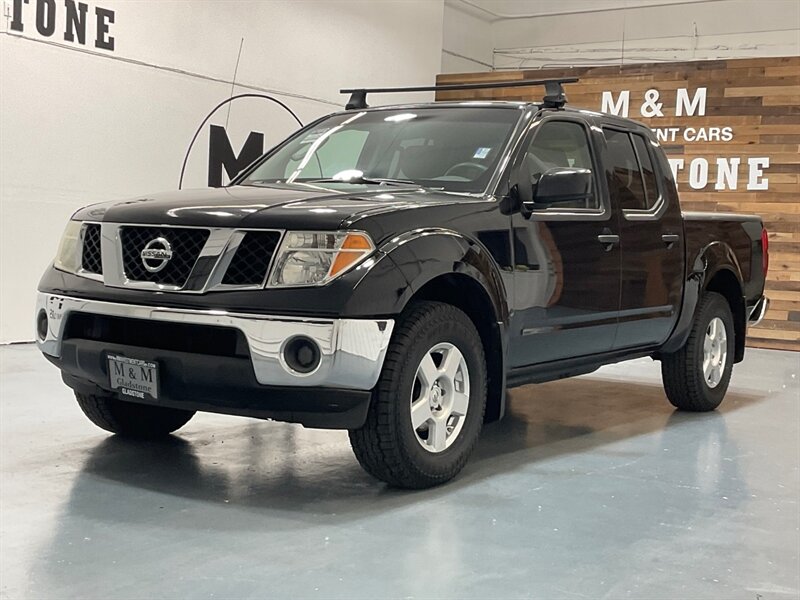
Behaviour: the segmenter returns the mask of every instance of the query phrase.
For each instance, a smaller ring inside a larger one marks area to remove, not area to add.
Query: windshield
[[[433,107],[398,110],[376,110],[333,115],[289,140],[254,170],[241,184],[275,183],[279,184],[348,182],[369,185],[410,183],[457,192],[479,193],[484,191],[495,169],[503,149],[521,113],[517,109],[476,107],[442,108]]]

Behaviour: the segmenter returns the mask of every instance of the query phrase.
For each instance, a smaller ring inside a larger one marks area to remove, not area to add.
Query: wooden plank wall
[[[612,91],[616,100],[621,90],[630,90],[630,116],[654,128],[679,127],[676,139],[661,142],[670,158],[683,158],[686,166],[677,177],[683,208],[693,210],[756,213],[762,216],[769,232],[771,258],[766,292],[773,303],[762,325],[749,331],[749,346],[800,350],[800,57],[788,57],[556,69],[439,75],[438,84],[516,80],[577,76],[581,82],[565,85],[570,105],[600,111],[603,91]],[[541,87],[499,89],[437,93],[437,100],[468,99],[493,99],[539,101],[544,93]],[[705,116],[676,116],[676,102],[679,88],[686,88],[690,100],[700,86],[708,89]],[[737,189],[714,190],[717,179],[716,159],[720,158],[741,157]],[[762,174],[769,181],[767,190],[748,190],[748,159],[752,157],[769,157],[769,166]],[[731,140],[688,141],[682,136],[687,128],[699,129],[731,127]],[[689,184],[689,164],[700,156],[709,161],[709,182],[703,189],[692,189]],[[663,116],[643,117],[640,110],[645,100],[645,91],[658,90]]]

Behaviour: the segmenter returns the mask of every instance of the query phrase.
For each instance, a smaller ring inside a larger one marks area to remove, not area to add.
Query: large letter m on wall
[[[264,134],[259,132],[250,132],[237,157],[234,152],[224,127],[211,124],[209,139],[208,170],[208,187],[219,187],[223,186],[222,169],[224,168],[229,180],[233,178],[247,166],[263,154]]]

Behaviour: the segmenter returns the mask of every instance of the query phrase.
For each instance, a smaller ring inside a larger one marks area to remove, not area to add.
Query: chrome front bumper
[[[37,300],[36,316],[43,310],[48,318],[47,334],[43,340],[37,335],[38,348],[44,353],[57,358],[61,356],[61,345],[65,324],[70,313],[75,312],[155,321],[218,326],[239,329],[246,338],[256,379],[262,385],[342,388],[367,391],[375,385],[380,374],[394,324],[393,319],[333,319],[299,318],[236,313],[229,311],[181,309],[115,303],[48,294],[39,292]],[[310,338],[319,346],[321,359],[318,367],[310,373],[303,374],[293,371],[283,359],[283,350],[287,342],[298,336]]]

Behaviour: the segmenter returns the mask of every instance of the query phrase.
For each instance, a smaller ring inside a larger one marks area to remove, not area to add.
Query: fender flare
[[[373,266],[360,280],[353,289],[353,294],[345,306],[344,314],[350,315],[362,312],[357,308],[366,304],[374,305],[376,296],[381,298],[378,308],[373,309],[376,315],[399,315],[414,295],[426,284],[443,275],[462,274],[477,282],[488,296],[495,311],[494,321],[507,324],[509,316],[508,298],[497,264],[483,245],[457,232],[441,228],[429,228],[410,231],[393,238],[379,247],[379,257]],[[403,289],[397,287],[401,282],[397,277],[387,275],[391,265],[402,277]],[[387,294],[387,280],[391,280],[394,289],[392,294]]]
[[[483,321],[484,331],[489,337],[483,339],[487,352],[488,386],[486,421],[499,420],[504,415],[506,395],[507,335],[509,319],[508,297],[498,265],[483,245],[459,233],[447,229],[431,228],[411,231],[395,237],[381,246],[379,259],[370,271],[376,271],[375,275],[367,274],[361,279],[348,303],[348,313],[370,305],[375,315],[394,316],[401,314],[408,304],[426,285],[446,276],[459,275],[467,278],[484,292],[493,312],[490,323]],[[489,345],[493,339],[501,346],[496,351]],[[390,288],[394,293],[387,293]]]
[[[724,270],[729,270],[734,274],[741,289],[744,290],[744,280],[738,260],[734,251],[726,242],[714,241],[704,247],[699,251],[692,264],[691,273],[697,273],[701,276],[702,288],[704,291],[708,284],[719,271]]]
[[[675,352],[684,345],[689,335],[696,310],[701,297],[714,277],[722,271],[728,271],[734,276],[743,295],[744,286],[741,268],[735,253],[727,243],[719,241],[714,241],[700,249],[690,264],[686,279],[681,314],[672,335],[659,351],[663,353]]]

